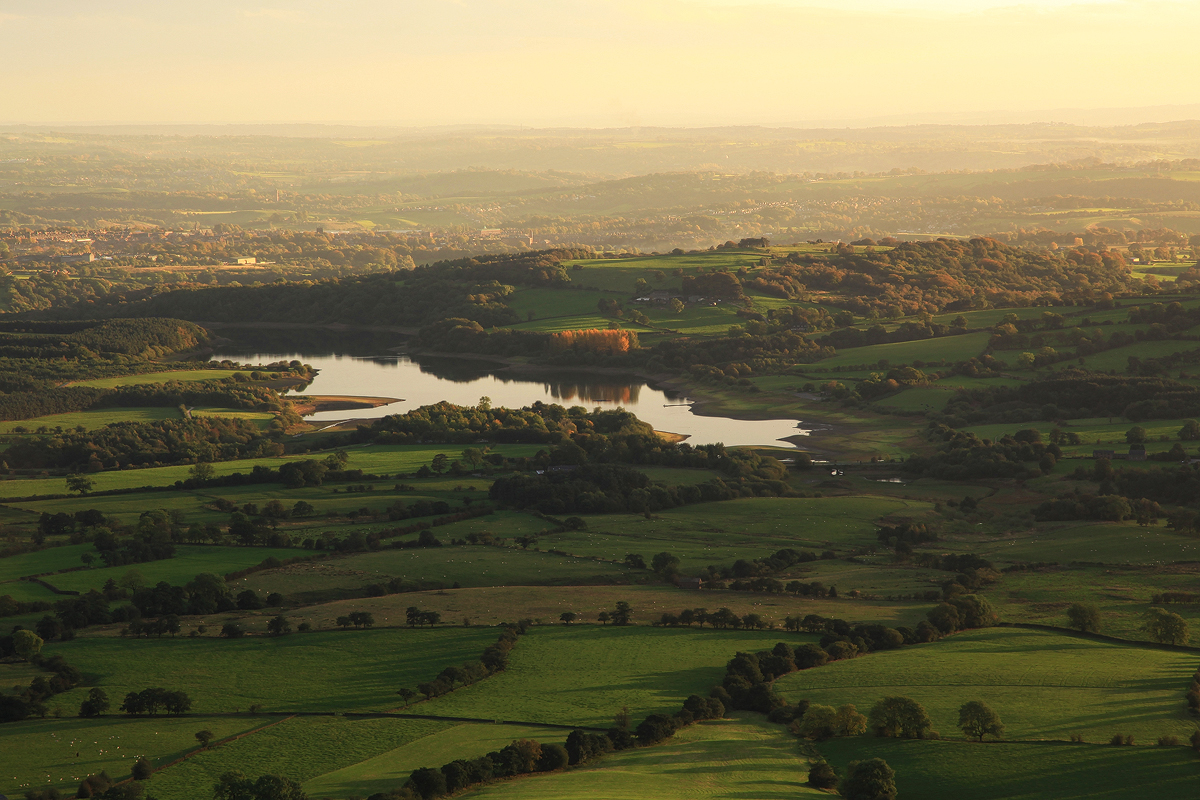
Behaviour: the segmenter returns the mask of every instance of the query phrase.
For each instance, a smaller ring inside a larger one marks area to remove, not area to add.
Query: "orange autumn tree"
[[[549,345],[551,350],[557,352],[571,349],[602,354],[613,355],[627,352],[638,347],[637,333],[633,331],[604,329],[590,329],[586,330],[571,330],[550,334]]]

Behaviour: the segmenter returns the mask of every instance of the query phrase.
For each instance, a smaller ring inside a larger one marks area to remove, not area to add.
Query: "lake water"
[[[780,438],[808,433],[795,419],[745,420],[693,414],[687,396],[654,388],[637,378],[623,379],[605,375],[556,371],[552,379],[510,374],[501,364],[476,360],[363,354],[361,343],[356,347],[324,347],[319,351],[295,352],[282,347],[258,348],[228,344],[213,359],[265,364],[280,360],[299,360],[320,370],[310,386],[294,394],[371,396],[401,398],[397,402],[376,408],[321,412],[306,418],[314,422],[377,418],[445,400],[458,405],[475,405],[483,395],[489,397],[494,406],[520,407],[539,402],[609,408],[623,406],[659,430],[686,435],[690,444],[766,445],[787,446]]]

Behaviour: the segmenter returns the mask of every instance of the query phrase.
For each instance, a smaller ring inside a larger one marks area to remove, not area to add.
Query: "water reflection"
[[[570,383],[545,383],[544,385],[551,396],[568,405],[575,401],[609,403],[629,406],[638,404],[639,400],[640,390],[644,384],[630,383],[603,383],[574,382]]]
[[[330,353],[328,345],[313,352],[284,347],[267,349],[244,344],[239,348],[230,347],[213,358],[255,363],[298,359],[320,370],[312,384],[298,394],[367,396],[399,398],[396,402],[371,409],[321,412],[308,417],[312,422],[329,422],[351,418],[373,419],[442,401],[463,405],[475,405],[481,396],[488,396],[495,406],[523,407],[537,401],[592,407],[627,407],[658,430],[687,435],[691,444],[722,442],[729,445],[786,445],[781,438],[809,433],[792,419],[744,420],[693,414],[688,397],[654,387],[635,377],[556,372],[553,380],[519,373],[492,362],[469,359],[395,356],[372,353]]]

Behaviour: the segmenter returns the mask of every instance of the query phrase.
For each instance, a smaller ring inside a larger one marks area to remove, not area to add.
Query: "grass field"
[[[807,769],[794,740],[783,726],[768,724],[760,714],[734,714],[728,719],[691,725],[661,745],[611,754],[583,768],[555,774],[525,777],[501,782],[465,793],[462,797],[474,800],[573,800],[577,798],[604,798],[608,800],[692,800],[696,798],[744,798],[748,800],[788,800],[794,797],[829,797],[826,793],[806,786]]]
[[[237,769],[254,776],[268,772],[284,775],[301,782],[348,767],[450,728],[453,724],[433,721],[393,719],[351,719],[339,717],[296,717],[285,721],[237,741],[208,750],[160,772],[152,778],[149,789],[159,800],[190,800],[212,797],[211,787],[223,773]],[[335,795],[341,800],[348,795]]]
[[[21,577],[51,572],[70,567],[83,566],[79,556],[87,552],[96,553],[94,547],[90,543],[47,548],[38,551],[0,558],[0,582],[16,580]]]
[[[269,722],[266,718],[242,717],[194,719],[185,718],[130,719],[117,717],[88,720],[76,718],[77,706],[53,697],[50,706],[61,705],[67,718],[23,721],[0,725],[0,750],[4,767],[0,771],[0,791],[15,798],[32,789],[56,788],[66,797],[73,797],[81,780],[89,774],[105,770],[116,780],[128,778],[136,758],[144,756],[157,768],[197,748],[196,732],[207,728],[219,739],[254,729]]]
[[[501,749],[516,739],[527,738],[546,743],[562,743],[566,737],[566,731],[537,727],[471,723],[453,724],[429,723],[440,728],[435,732],[353,765],[324,774],[305,783],[304,788],[311,798],[334,798],[363,797],[402,786],[412,771],[421,767],[439,768],[450,760],[475,758]]]
[[[962,361],[980,355],[985,348],[990,334],[986,331],[933,339],[872,345],[841,350],[834,356],[810,365],[835,371],[839,368],[854,365],[872,365],[884,359],[893,367],[919,360],[929,362],[944,359],[948,362]]]
[[[1125,437],[1126,432],[1136,425],[1145,429],[1148,439],[1147,450],[1168,450],[1178,439],[1178,433],[1187,419],[1151,420],[1135,423],[1127,420],[1099,417],[1074,419],[1062,429],[1079,435],[1082,445],[1063,445],[1064,453],[1078,453],[1089,457],[1094,445],[1103,444],[1122,453],[1128,446]],[[997,440],[1003,436],[1024,429],[1035,429],[1042,433],[1044,442],[1049,443],[1049,432],[1056,426],[1050,422],[1031,422],[1016,424],[994,424],[971,426],[962,430],[974,433],[981,438]],[[1192,452],[1196,452],[1196,445],[1184,441],[1185,448]],[[1167,437],[1167,442],[1158,442],[1163,437]],[[1153,463],[1145,466],[1157,466]]]
[[[100,589],[108,579],[118,580],[132,569],[143,576],[148,586],[162,581],[175,585],[183,585],[202,572],[222,575],[252,566],[272,557],[282,560],[299,556],[312,555],[311,551],[297,549],[186,545],[178,545],[173,558],[127,566],[103,567],[49,576],[44,579],[60,589],[84,592],[90,589]]]
[[[136,385],[164,383],[173,381],[186,382],[215,381],[227,378],[244,371],[223,369],[197,369],[195,370],[175,370],[163,372],[129,375],[110,378],[103,378],[76,382],[71,385],[90,386],[100,388],[113,388]]]
[[[889,410],[903,412],[924,412],[941,410],[953,395],[953,387],[930,386],[926,387],[914,387],[876,401],[875,405]]]
[[[1110,370],[1124,371],[1128,364],[1128,358],[1135,356],[1143,360],[1150,358],[1158,358],[1182,352],[1192,352],[1200,348],[1195,342],[1165,340],[1161,341],[1145,341],[1087,356],[1084,363],[1088,369],[1105,371]]]
[[[335,618],[355,610],[372,611],[377,621],[385,619],[400,621],[409,605],[440,612],[444,620],[456,623],[466,617],[474,624],[497,624],[527,617],[553,626],[564,611],[577,612],[580,622],[596,624],[597,613],[613,609],[618,601],[629,601],[634,608],[634,622],[640,625],[659,619],[663,613],[676,613],[684,608],[706,607],[711,610],[726,606],[739,615],[758,613],[781,629],[787,615],[814,613],[857,621],[878,621],[893,625],[914,625],[923,618],[930,604],[839,599],[812,599],[744,592],[713,593],[681,590],[671,586],[598,586],[466,588],[337,601],[296,610],[287,616],[295,621],[308,620],[316,627],[333,627]],[[265,615],[246,620],[249,627],[265,631]]]
[[[43,427],[53,431],[58,427],[71,432],[80,425],[90,431],[116,422],[149,422],[182,418],[181,412],[176,408],[150,407],[127,407],[49,415],[30,419],[6,421],[0,422],[0,433],[12,433],[16,427],[32,433]]]
[[[435,455],[442,452],[452,460],[459,458],[463,448],[450,445],[372,445],[346,448],[348,468],[375,474],[411,473],[430,463]],[[93,491],[104,491],[152,486],[168,486],[189,477],[190,465],[171,466],[99,472],[88,476],[94,481]],[[0,498],[6,498],[68,493],[63,477],[0,480]],[[294,456],[245,459],[212,463],[215,476],[226,476],[237,472],[248,475],[256,465],[276,469],[288,461],[325,458],[325,452]],[[544,447],[534,445],[494,445],[490,450],[511,457],[531,456]],[[456,479],[444,478],[452,481],[451,486],[457,483],[482,485],[480,479],[464,476]],[[214,493],[225,492],[224,488],[218,487],[207,491]],[[94,498],[92,507],[99,507],[94,503],[105,502],[100,498]],[[262,489],[261,485],[250,488]]]
[[[1082,734],[1087,742],[1106,742],[1113,734],[1134,735],[1139,743],[1150,744],[1160,735],[1173,734],[1185,739],[1196,727],[1188,715],[1181,695],[1196,668],[1196,653],[1168,652],[1139,646],[1114,644],[1047,632],[1012,629],[988,629],[962,633],[938,643],[900,648],[792,674],[777,682],[777,689],[789,698],[833,705],[852,703],[865,713],[878,699],[892,694],[910,697],[925,705],[935,728],[946,738],[957,738],[957,709],[969,700],[985,700],[1006,724],[1006,738],[1016,740],[1067,740],[1072,733]]]
[[[625,566],[516,548],[471,546],[410,549],[387,549],[329,561],[301,564],[257,573],[238,583],[263,592],[276,591],[287,594],[311,590],[360,586],[387,581],[391,577],[414,581],[441,583],[448,587],[455,584],[467,587],[607,583],[625,583],[647,576],[644,572],[631,570]],[[443,535],[440,527],[434,534]]]
[[[994,743],[976,744],[960,741],[913,741],[857,737],[831,740],[818,746],[821,752],[842,776],[851,760],[881,757],[896,771],[898,797],[926,800],[1046,800],[1125,800],[1129,798],[1152,797],[1156,800],[1189,800],[1196,796],[1196,757],[1185,747],[1115,747],[1099,744],[1037,743]]]
[[[648,560],[657,552],[668,551],[681,559],[681,568],[694,574],[711,564],[730,564],[737,559],[767,557],[780,548],[842,549],[875,543],[876,519],[893,515],[920,517],[931,508],[926,502],[876,496],[801,498],[756,498],[695,505],[659,512],[650,519],[634,515],[600,515],[586,517],[588,529],[545,536],[540,545],[579,555],[593,555],[621,561],[627,553],[640,553]]]
[[[972,552],[998,562],[1055,562],[1059,563],[1084,562],[1114,564],[1143,564],[1156,565],[1178,561],[1193,561],[1200,558],[1200,540],[1183,536],[1168,529],[1162,524],[1143,527],[1132,521],[1120,522],[1041,523],[1027,529],[994,534],[946,534],[934,547],[940,551]]]
[[[212,638],[220,629],[215,623],[208,636],[153,639],[130,641],[109,637],[89,637],[45,646],[45,655],[60,654],[85,674],[91,684],[104,686],[111,699],[152,685],[187,691],[197,713],[230,712],[261,703],[264,711],[359,711],[388,709],[398,704],[397,689],[434,678],[443,668],[477,658],[484,648],[496,640],[496,630],[484,628],[395,629],[320,631],[269,638],[250,637],[228,640]],[[74,708],[86,697],[86,689],[78,688],[58,697],[65,707]]]
[[[726,662],[739,650],[769,649],[782,638],[797,640],[797,635],[765,632],[619,627],[578,626],[535,628],[512,651],[509,668],[498,676],[419,705],[417,713],[608,727],[624,705],[639,717],[652,713],[673,713],[690,693],[706,693],[722,679]]]
[[[1101,610],[1101,632],[1125,638],[1143,640],[1149,637],[1144,628],[1145,616],[1155,594],[1167,591],[1195,593],[1200,574],[1200,567],[1194,563],[1155,568],[1078,567],[1046,570],[1030,573],[1008,573],[988,595],[1003,619],[1057,625],[1067,625],[1066,609],[1073,602],[1093,603]],[[1200,621],[1200,604],[1181,603],[1163,606],[1187,619],[1193,633],[1193,644]]]

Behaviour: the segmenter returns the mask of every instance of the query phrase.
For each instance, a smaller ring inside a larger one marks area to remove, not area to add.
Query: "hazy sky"
[[[1184,105],[1200,103],[1200,54],[1196,46],[1200,2],[1143,2],[1139,0],[1046,0],[1021,5],[1001,0],[375,0],[212,0],[190,4],[159,0],[0,0],[0,65],[6,78],[0,122],[361,122],[415,125],[482,123],[583,126],[764,124],[953,113],[986,117],[988,112]]]

